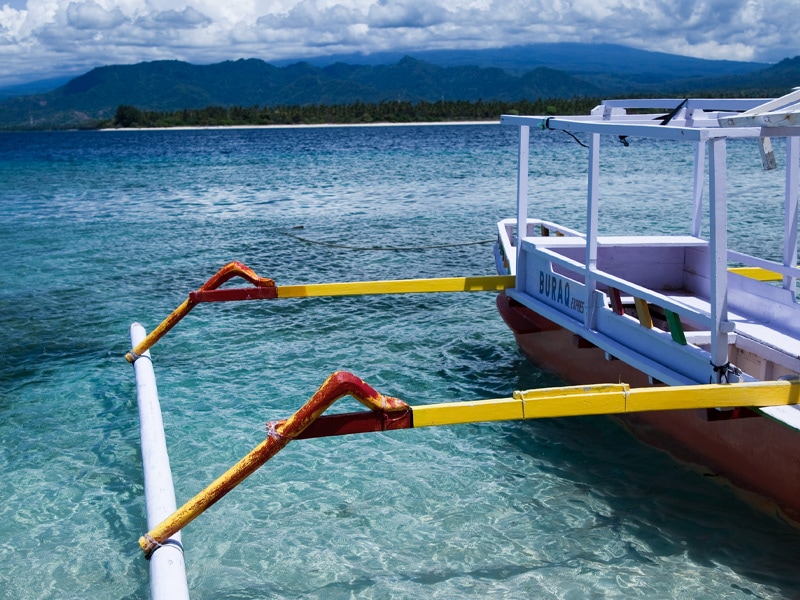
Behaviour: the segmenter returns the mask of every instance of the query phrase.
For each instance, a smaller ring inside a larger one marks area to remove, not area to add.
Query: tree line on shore
[[[425,122],[498,120],[501,114],[585,114],[601,101],[597,98],[578,97],[569,99],[560,98],[554,99],[521,100],[513,102],[480,100],[476,101],[444,100],[433,102],[386,101],[374,104],[360,102],[333,105],[236,106],[219,106],[171,111],[154,111],[142,110],[130,105],[119,105],[111,125],[117,128],[138,128],[200,126],[222,126],[324,124],[402,123]]]

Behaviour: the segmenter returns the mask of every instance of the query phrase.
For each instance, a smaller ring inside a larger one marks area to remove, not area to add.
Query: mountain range
[[[643,51],[612,45],[540,44],[511,48],[471,51],[431,51],[405,55],[344,55],[297,62],[271,64],[258,59],[243,59],[208,65],[195,65],[179,61],[161,61],[99,67],[65,82],[59,79],[0,89],[0,129],[74,127],[112,118],[119,105],[132,105],[142,110],[169,111],[215,105],[228,106],[376,103],[386,100],[418,101],[457,100],[498,100],[664,94],[676,96],[710,94],[767,96],[784,93],[800,83],[800,56],[773,65],[732,61],[714,61]]]

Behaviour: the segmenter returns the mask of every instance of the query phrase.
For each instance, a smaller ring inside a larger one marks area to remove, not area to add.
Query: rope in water
[[[312,244],[341,249],[364,251],[416,251],[457,247],[494,243],[496,239],[489,239],[466,242],[432,245],[407,247],[385,246],[353,246],[321,241],[314,240],[295,235],[290,233],[284,232],[285,235],[302,242]]]

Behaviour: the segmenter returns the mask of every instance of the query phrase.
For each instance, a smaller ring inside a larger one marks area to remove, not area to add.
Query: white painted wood
[[[530,128],[526,125],[520,125],[519,130],[518,164],[517,183],[517,238],[516,242],[517,256],[516,264],[520,267],[517,273],[516,285],[517,289],[524,289],[526,274],[524,268],[524,261],[520,260],[522,249],[522,242],[527,232],[529,165],[529,142]]]
[[[777,163],[775,158],[774,151],[770,137],[763,137],[759,138],[758,137],[760,153],[762,161],[763,170],[775,170],[777,167]]]
[[[708,346],[711,344],[711,331],[686,331],[685,336],[687,343],[699,346],[705,345]],[[736,344],[738,338],[736,334],[734,333],[729,335],[729,345],[732,346]]]
[[[800,409],[796,406],[777,406],[775,407],[767,407],[760,409],[761,412],[774,419],[793,429],[800,431]]]
[[[514,242],[513,235],[513,230],[516,225],[516,219],[504,219],[497,223],[498,231],[498,251],[495,254],[497,272],[501,274],[507,274],[512,275],[516,274],[517,247]],[[507,266],[503,262],[503,256],[501,256],[499,250],[502,250]]]
[[[800,167],[800,137],[791,137],[786,139],[786,172],[784,218],[784,234],[783,265],[789,267],[797,267],[798,238],[798,185],[800,185],[799,173]],[[784,289],[795,291],[797,279],[794,275],[784,276]]]
[[[729,312],[729,319],[733,320],[731,310],[751,322],[763,324],[778,332],[800,339],[800,306],[795,302],[793,291],[744,277],[731,275],[728,284]]]
[[[612,246],[645,246],[654,248],[661,247],[706,247],[708,242],[699,237],[684,235],[631,235],[629,236],[598,236],[598,242],[599,246],[605,248]],[[631,250],[623,250],[628,253]]]
[[[689,99],[686,103],[687,109],[710,111],[745,111],[761,106],[770,99],[754,99],[750,98],[738,99],[699,98],[701,99]],[[602,106],[630,109],[655,109],[672,110],[683,102],[685,98],[664,98],[646,99],[618,99],[606,100],[602,101]]]
[[[800,87],[791,92],[778,98],[766,100],[760,104],[749,109],[742,113],[742,116],[749,116],[757,114],[762,114],[787,107],[800,102]]]
[[[741,116],[731,117],[725,120],[727,125],[733,127],[758,127],[763,128],[786,127],[795,127],[800,125],[800,111],[795,110],[791,111],[777,111],[773,113],[769,113],[749,116]]]
[[[800,89],[795,89],[794,91],[781,97],[764,102],[760,105],[751,108],[737,115],[720,118],[720,125],[727,127],[763,127],[767,128],[778,127],[794,127],[800,124]]]
[[[558,310],[538,301],[526,293],[515,290],[506,290],[509,296],[549,320],[573,332],[578,333],[588,341],[600,348],[612,356],[629,364],[635,368],[669,385],[689,385],[697,382],[666,367],[658,361],[651,359],[633,351],[617,341],[595,331],[584,329],[583,324],[565,315]]]
[[[708,243],[690,236],[632,236],[628,237],[612,236],[598,236],[596,271],[618,277],[636,285],[657,290],[673,290],[685,288],[686,253],[689,249],[697,247],[706,248]],[[582,281],[584,275],[585,241],[577,238],[544,237],[546,238],[530,238],[525,241],[530,252],[547,249],[580,265],[580,269],[567,269]],[[556,272],[562,271],[556,267]]]
[[[679,344],[673,341],[669,332],[642,327],[638,320],[627,315],[619,315],[606,308],[598,311],[597,318],[597,331],[646,359],[659,363],[672,372],[697,382],[708,378],[709,353],[699,347]]]
[[[596,282],[619,289],[621,293],[640,298],[650,303],[660,306],[689,319],[693,322],[710,329],[712,324],[710,313],[698,310],[679,300],[632,283],[626,279],[598,270],[593,273]],[[538,253],[543,255],[548,260],[563,267],[567,270],[582,276],[585,271],[584,265],[579,262],[553,252],[546,248],[540,248],[534,251],[528,251],[532,255]]]
[[[177,509],[155,377],[150,355],[148,350],[134,362],[139,412],[141,445],[144,476],[145,497],[148,529],[152,529]],[[181,536],[179,531],[164,545],[154,551],[149,560],[151,599],[156,600],[181,600],[189,598]],[[141,324],[133,323],[130,329],[131,345],[135,348],[147,335]]]
[[[716,138],[709,143],[709,170],[710,182],[709,186],[710,216],[710,238],[711,306],[712,331],[716,334],[712,337],[711,352],[713,365],[720,367],[728,363],[728,345],[727,334],[722,327],[723,322],[727,321],[727,204],[726,181],[726,138]]]
[[[702,202],[705,177],[705,166],[706,146],[706,142],[696,142],[693,178],[693,199],[692,214],[691,235],[699,238],[701,233],[702,223]]]
[[[591,273],[597,269],[599,204],[600,200],[599,193],[599,185],[600,135],[594,132],[590,137],[589,145],[588,186],[587,198],[586,253],[584,264],[586,265],[585,282],[588,299],[593,296],[596,285]],[[595,302],[589,302],[584,315],[585,319],[585,326],[589,329],[594,329],[595,313]]]
[[[691,142],[699,142],[719,137],[738,138],[751,138],[761,135],[761,128],[736,127],[724,129],[710,126],[717,124],[711,120],[701,123],[709,127],[688,127],[681,124],[660,125],[648,116],[648,120],[642,120],[641,116],[629,121],[621,118],[616,118],[612,121],[603,121],[593,116],[584,118],[576,117],[562,117],[556,118],[516,116],[504,116],[500,119],[502,124],[525,125],[538,128],[542,127],[576,133],[593,133],[620,136],[636,137]],[[776,131],[773,135],[785,135]]]
[[[589,115],[561,117],[502,115],[500,124],[527,125],[538,128],[593,133],[611,133],[610,128],[618,135],[637,136],[688,141],[700,141],[717,137],[756,137],[762,135],[786,135],[776,130],[800,127],[800,98],[796,91],[778,99],[642,99],[606,100]],[[627,109],[646,109],[665,110],[665,114],[628,114]],[[672,116],[667,126],[661,126],[661,119],[682,104],[681,110]]]
[[[501,123],[586,134],[590,137],[585,239],[530,236],[519,245],[519,269],[531,271],[527,286],[511,291],[511,296],[541,315],[589,340],[609,354],[670,385],[683,381],[703,384],[713,374],[710,364],[727,365],[730,345],[737,344],[731,354],[745,351],[764,360],[748,360],[757,373],[744,374],[744,379],[771,377],[773,372],[800,371],[800,307],[795,298],[795,287],[800,275],[797,265],[800,182],[800,89],[780,99],[656,99],[606,101],[589,115],[561,117],[503,116]],[[642,137],[695,143],[690,236],[600,236],[597,217],[600,135]],[[787,136],[784,244],[781,264],[727,249],[727,219],[726,142],[732,138],[752,138],[770,148],[770,137]],[[613,313],[602,290],[614,286],[628,301],[635,297],[681,315],[689,347],[675,343],[668,332],[641,326],[635,318]],[[784,287],[727,273],[730,261],[768,269],[784,275]],[[553,280],[560,286],[570,282],[570,289],[595,316],[568,308],[552,296]],[[701,240],[706,161],[709,175],[710,241]],[[773,417],[800,424],[800,411],[793,406],[768,411]],[[538,290],[540,276],[550,283],[551,296]],[[661,115],[626,111],[644,108],[665,112]],[[669,123],[662,125],[663,117],[671,112]]]

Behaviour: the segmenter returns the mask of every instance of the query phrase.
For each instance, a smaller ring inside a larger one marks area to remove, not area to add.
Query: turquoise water
[[[0,489],[0,598],[147,598],[148,570],[136,540],[146,530],[133,371],[123,358],[133,320],[152,328],[224,263],[237,259],[281,283],[492,274],[491,244],[497,220],[513,215],[516,148],[513,128],[465,126],[0,134],[0,433],[4,484]],[[635,441],[610,418],[583,418],[457,426],[296,442],[184,530],[189,583],[194,598],[628,598],[797,598],[799,531],[748,503],[706,471],[691,468]],[[200,306],[152,350],[179,504],[190,498],[264,438],[264,422],[291,415],[333,370],[350,370],[383,392],[416,404],[508,396],[512,390],[560,383],[524,362],[494,308],[493,294],[295,300]],[[625,192],[601,210],[608,231],[686,231],[691,151],[658,143],[610,146],[603,193]],[[582,229],[584,150],[558,133],[535,134],[532,163],[545,195],[536,213]],[[731,180],[740,226],[731,228],[735,248],[780,257],[780,198],[765,208],[760,192],[783,181],[757,171]],[[759,161],[755,148],[732,144],[730,160],[749,169]],[[674,176],[669,187],[642,173],[641,165]],[[393,251],[376,248],[441,246],[450,248]],[[346,400],[338,410],[355,410],[356,402]]]

